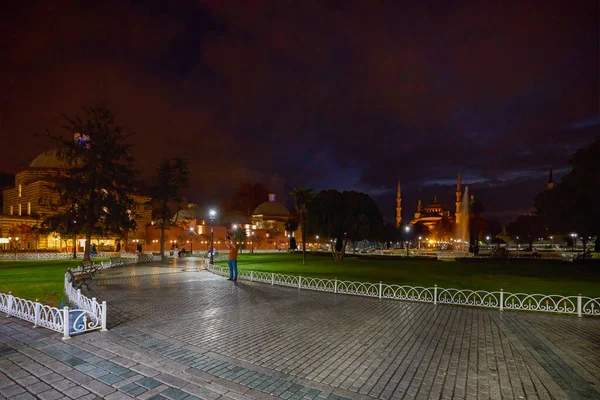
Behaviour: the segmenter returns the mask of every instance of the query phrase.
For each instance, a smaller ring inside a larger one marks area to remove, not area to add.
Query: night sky
[[[160,158],[179,155],[191,160],[193,186],[186,192],[191,200],[204,204],[226,198],[241,181],[261,181],[283,199],[294,186],[361,190],[375,196],[387,218],[394,216],[396,180],[403,181],[405,219],[415,210],[418,195],[428,204],[436,193],[441,201],[452,207],[457,171],[462,170],[463,181],[484,203],[488,218],[510,219],[531,207],[535,193],[544,188],[550,167],[558,178],[565,173],[569,154],[600,136],[598,2],[594,0],[560,1],[521,1],[421,2],[337,1],[212,1],[136,2],[14,2],[0,13],[0,131],[2,146],[0,170],[16,172],[47,147],[43,131],[60,132],[62,114],[75,115],[83,105],[102,105],[114,111],[118,122],[134,133],[135,153],[143,178],[151,177]]]

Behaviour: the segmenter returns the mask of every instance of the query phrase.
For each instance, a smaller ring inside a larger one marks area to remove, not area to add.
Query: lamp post
[[[405,239],[406,255],[408,258],[409,254],[409,248],[408,239],[408,235],[410,231],[410,226],[406,226],[405,229],[406,235]]]
[[[214,223],[216,215],[216,210],[212,209],[209,212],[209,216],[211,223],[211,236],[210,257],[210,264],[212,265],[214,261],[213,255],[214,251]]]
[[[253,239],[254,235],[254,231],[252,229],[251,234],[251,252],[253,255],[253,247],[254,237]]]
[[[422,236],[419,236],[418,240],[419,238],[419,250],[421,250],[421,244]]]
[[[577,238],[577,233],[571,233],[570,235],[572,238],[572,250],[575,251]]]
[[[190,241],[190,252],[192,256],[193,254],[193,241],[195,232],[193,227],[189,227],[190,235],[191,236]]]

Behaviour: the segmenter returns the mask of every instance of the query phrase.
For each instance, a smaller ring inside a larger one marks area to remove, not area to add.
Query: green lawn
[[[36,260],[34,261],[4,261],[0,262],[0,292],[7,293],[11,291],[14,296],[32,300],[38,299],[43,303],[48,305],[57,306],[65,300],[63,279],[67,266],[74,268],[78,266],[81,260]]]
[[[307,264],[303,267],[301,254],[284,254],[240,254],[237,268],[315,277],[323,277],[366,282],[379,282],[415,286],[432,286],[436,283],[439,287],[493,291],[501,289],[508,292],[515,292],[572,295],[581,293],[585,296],[600,297],[600,265],[583,265],[567,263],[519,264],[463,263],[452,261],[386,260],[347,258],[341,263],[334,262],[331,257],[307,255]],[[225,266],[226,261],[216,263]]]

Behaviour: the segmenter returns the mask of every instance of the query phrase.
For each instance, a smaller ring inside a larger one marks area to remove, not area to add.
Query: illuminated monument
[[[455,232],[454,237],[464,243],[468,243],[469,239],[469,231],[468,227],[469,219],[469,206],[474,200],[473,196],[469,196],[467,187],[463,192],[461,184],[461,176],[459,171],[457,182],[455,196],[455,207],[454,211],[446,207],[438,201],[437,196],[434,196],[433,202],[424,207],[421,198],[417,203],[417,210],[409,223],[411,225],[421,223],[427,227],[430,231],[441,221],[445,219],[451,223],[455,224]],[[402,222],[402,199],[400,187],[400,183],[398,181],[396,216],[396,226],[399,227]]]

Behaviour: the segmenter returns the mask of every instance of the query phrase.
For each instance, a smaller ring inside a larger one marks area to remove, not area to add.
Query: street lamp
[[[409,255],[409,249],[408,240],[408,235],[410,231],[410,226],[406,226],[405,228],[406,236],[405,240],[406,254],[407,258]]]
[[[422,236],[420,236],[418,237],[419,241],[419,251],[421,248],[421,244]]]
[[[211,223],[211,237],[210,258],[210,264],[212,265],[214,261],[213,255],[214,251],[214,223],[216,216],[216,210],[212,209],[209,212],[209,216]]]
[[[253,235],[254,237],[254,231],[252,231],[251,234],[251,252],[253,255],[253,244],[254,240]]]
[[[572,248],[574,252],[575,250],[577,237],[577,233],[571,233],[570,235],[573,239],[573,243]]]
[[[190,235],[191,235],[190,246],[190,252],[192,256],[193,254],[193,244],[194,234],[195,232],[193,227],[189,227]]]

